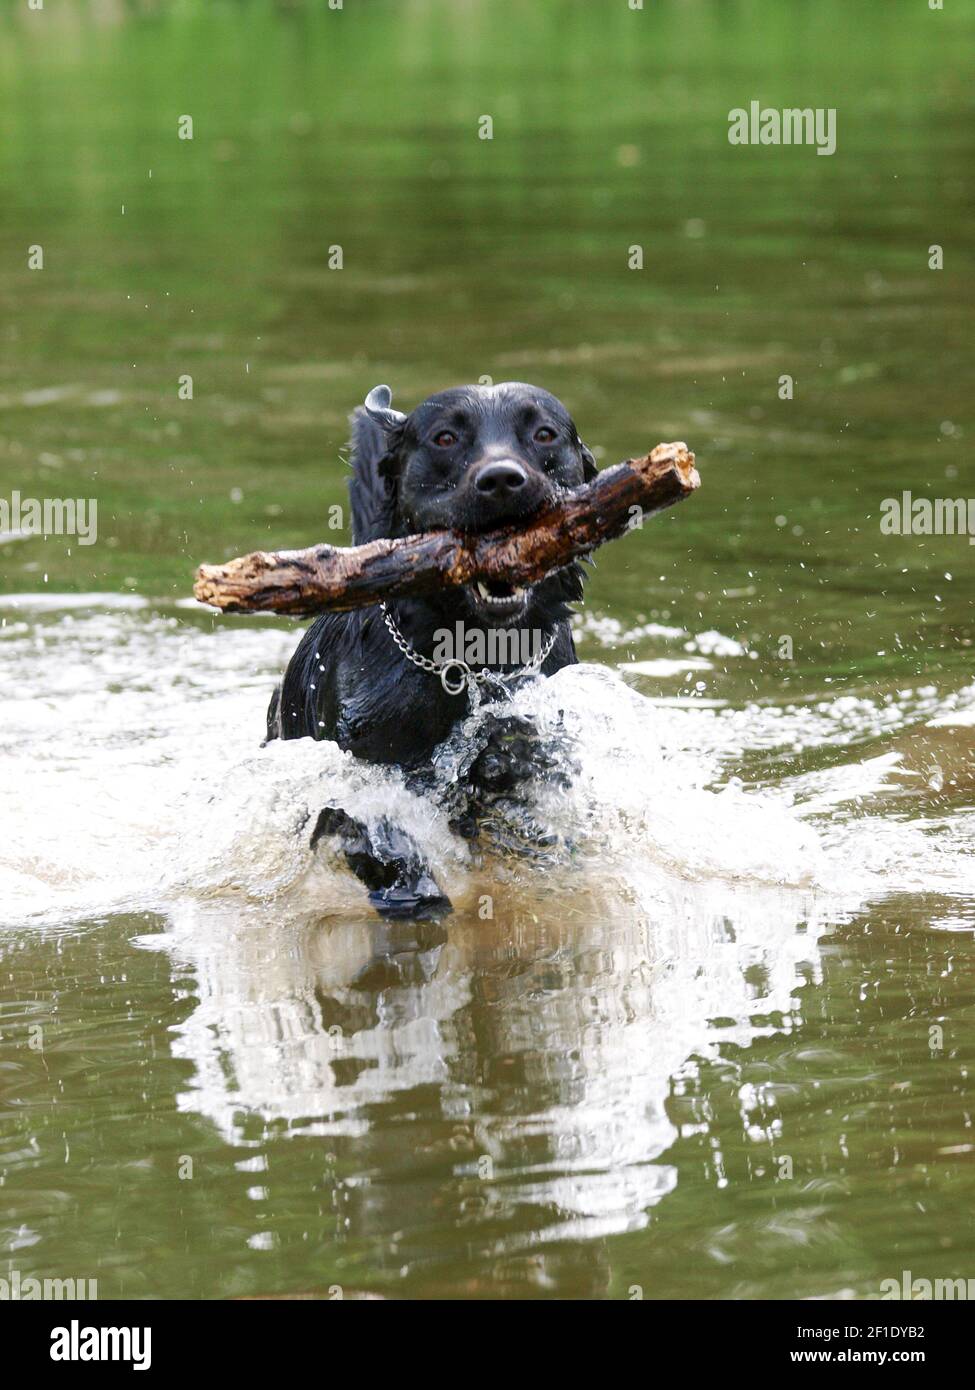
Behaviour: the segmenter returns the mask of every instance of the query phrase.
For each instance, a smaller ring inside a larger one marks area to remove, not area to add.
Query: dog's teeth
[[[504,597],[492,594],[483,582],[477,581],[476,587],[481,598],[486,602],[494,606],[505,607],[514,606],[522,601],[526,590],[522,587],[514,587],[512,595]]]

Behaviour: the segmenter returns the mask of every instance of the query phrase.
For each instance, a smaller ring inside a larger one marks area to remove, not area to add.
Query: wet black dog
[[[576,661],[567,605],[582,598],[582,568],[571,564],[528,588],[478,584],[390,602],[388,615],[401,640],[397,643],[379,607],[323,615],[306,633],[268,710],[268,737],[330,739],[365,760],[401,766],[421,786],[433,753],[470,709],[466,688],[450,693],[451,681],[415,662],[416,656],[432,661],[445,632],[482,633],[487,645],[501,634],[532,636],[544,676]],[[353,416],[350,492],[354,544],[450,527],[470,534],[529,517],[560,493],[594,476],[596,467],[563,403],[544,390],[521,382],[488,387],[464,386],[432,395],[408,416],[391,408],[389,388],[377,386]],[[406,833],[387,823],[370,832],[338,807],[324,810],[312,837],[339,835],[351,867],[367,883],[374,906],[387,915],[436,915],[449,908]],[[467,805],[456,810],[456,829],[475,836],[477,796],[502,792],[546,766],[545,751],[533,746],[532,731],[523,721],[495,720],[467,775]],[[521,668],[516,663],[497,666],[511,689]],[[496,642],[494,651],[513,653],[520,647]],[[506,687],[492,684],[493,699]]]

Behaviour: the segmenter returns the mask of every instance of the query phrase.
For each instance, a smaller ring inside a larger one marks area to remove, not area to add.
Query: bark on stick
[[[308,616],[327,610],[347,610],[401,595],[423,593],[480,579],[527,585],[634,528],[634,523],[683,500],[700,486],[694,456],[682,442],[660,444],[647,455],[604,470],[586,485],[565,494],[524,523],[475,534],[443,531],[375,541],[347,549],[322,544],[300,550],[252,553],[218,565],[200,565],[193,593],[200,602],[231,613],[264,612]]]

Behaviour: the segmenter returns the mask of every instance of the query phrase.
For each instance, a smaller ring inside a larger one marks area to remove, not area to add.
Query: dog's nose
[[[503,460],[489,463],[482,466],[475,475],[475,487],[478,493],[496,500],[502,500],[512,496],[525,486],[527,479],[527,473],[521,465],[512,460]]]

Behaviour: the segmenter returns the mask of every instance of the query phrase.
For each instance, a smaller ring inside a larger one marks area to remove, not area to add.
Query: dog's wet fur
[[[376,386],[352,417],[350,498],[353,544],[443,529],[474,533],[531,518],[541,507],[596,475],[595,463],[563,404],[547,391],[522,382],[487,387],[471,385],[448,389],[426,399],[408,415],[392,409],[389,388]],[[468,693],[448,694],[437,675],[410,663],[395,644],[378,607],[325,614],[308,627],[268,710],[268,738],[326,738],[367,761],[401,766],[415,785],[423,785],[434,751],[469,712]],[[411,647],[424,656],[432,655],[438,630],[523,628],[555,639],[541,670],[545,676],[577,661],[569,624],[569,604],[582,599],[583,568],[573,563],[520,591],[501,585],[444,588],[431,595],[391,600],[388,612]],[[335,835],[378,910],[388,916],[440,916],[449,908],[411,839],[387,822],[371,833],[338,807],[323,810],[313,836]],[[471,762],[465,799],[453,822],[459,834],[476,839],[478,800],[527,781],[551,761],[534,743],[524,721],[489,720],[484,745]]]

